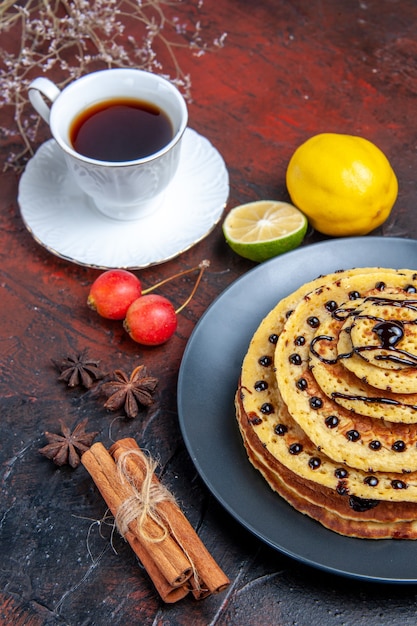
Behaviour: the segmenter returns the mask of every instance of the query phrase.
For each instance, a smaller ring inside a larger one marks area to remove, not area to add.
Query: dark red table
[[[1,575],[1,624],[140,625],[276,624],[282,626],[319,624],[325,626],[415,625],[416,586],[379,584],[339,577],[302,565],[261,543],[227,514],[202,483],[185,448],[178,423],[176,400],[177,373],[189,335],[206,309],[225,288],[255,265],[234,255],[224,243],[220,224],[201,242],[172,261],[137,272],[146,286],[208,258],[212,262],[193,301],[180,316],[177,334],[162,348],[146,349],[131,342],[118,323],[102,321],[85,306],[87,290],[99,271],[70,263],[49,253],[33,239],[21,220],[17,200],[19,174],[9,169],[1,174],[0,249],[0,323]],[[242,202],[271,197],[286,199],[285,168],[295,147],[312,134],[329,131],[363,135],[378,144],[390,158],[399,180],[399,196],[390,220],[373,235],[416,238],[417,134],[415,127],[417,45],[415,39],[417,6],[413,0],[323,1],[224,0],[219,3],[207,0],[201,9],[201,22],[212,36],[228,33],[224,49],[196,58],[185,49],[178,52],[182,68],[191,75],[193,102],[189,104],[190,126],[208,138],[224,156],[231,177],[228,209]],[[131,435],[158,457],[165,484],[173,490],[194,527],[232,581],[228,591],[200,602],[188,598],[174,605],[163,605],[127,544],[116,535],[111,543],[110,526],[99,522],[106,508],[85,469],[58,468],[39,454],[45,431],[57,432],[60,418],[71,426],[85,418],[104,444]],[[156,404],[137,419],[127,420],[105,410],[93,391],[65,388],[51,361],[85,349],[108,370],[119,368],[129,371],[142,362],[159,381]],[[178,306],[190,292],[191,277],[172,282],[165,291]],[[323,239],[310,230],[304,245]],[[11,147],[5,139],[0,150],[5,159]],[[187,15],[187,2],[181,10]]]

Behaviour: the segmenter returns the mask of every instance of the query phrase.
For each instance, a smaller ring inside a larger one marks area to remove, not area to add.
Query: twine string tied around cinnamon
[[[115,518],[115,524],[122,537],[128,532],[130,524],[136,520],[138,531],[143,540],[153,543],[162,542],[169,534],[173,537],[189,561],[198,590],[200,586],[196,566],[185,548],[176,536],[167,517],[157,509],[159,503],[166,501],[176,504],[176,500],[172,493],[160,482],[153,480],[154,474],[158,464],[153,458],[144,454],[141,450],[132,449],[123,451],[117,462],[117,471],[121,482],[128,482],[133,491],[132,495],[124,500],[118,508]],[[140,490],[127,469],[127,458],[133,455],[138,456],[144,466],[144,478]],[[158,536],[150,535],[146,530],[146,521],[149,517],[161,530]]]

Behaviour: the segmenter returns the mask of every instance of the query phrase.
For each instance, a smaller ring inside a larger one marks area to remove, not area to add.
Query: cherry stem
[[[198,269],[200,270],[197,279],[196,283],[193,290],[191,294],[179,309],[175,310],[178,314],[190,301],[194,295],[197,288],[199,284],[205,269],[209,267],[210,261],[205,259],[199,263],[199,265],[180,272],[169,277],[142,291],[142,295],[149,293],[163,285],[172,280],[193,272]]]
[[[199,269],[199,273],[196,280],[194,287],[190,295],[180,307],[175,311],[177,315],[186,307],[193,297],[198,287],[204,272],[207,267],[209,267],[210,263],[208,260],[204,260],[194,269]]]

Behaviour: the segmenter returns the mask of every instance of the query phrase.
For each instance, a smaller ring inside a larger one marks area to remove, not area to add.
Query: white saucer
[[[205,237],[219,221],[225,207],[229,192],[229,176],[224,162],[221,156],[208,140],[191,129],[187,129],[184,135],[180,163],[174,179],[166,191],[163,201],[156,213],[134,221],[121,221],[108,218],[97,211],[89,198],[77,188],[68,172],[62,155],[54,140],[50,140],[43,144],[29,162],[20,180],[18,200],[23,221],[37,242],[56,255],[81,265],[105,269],[115,267],[137,269],[170,260]]]

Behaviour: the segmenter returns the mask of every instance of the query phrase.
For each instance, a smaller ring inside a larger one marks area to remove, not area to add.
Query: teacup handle
[[[29,84],[28,91],[29,100],[34,108],[47,124],[49,124],[50,114],[50,108],[45,101],[45,98],[53,103],[60,94],[61,92],[59,88],[50,80],[44,77],[38,77]]]

